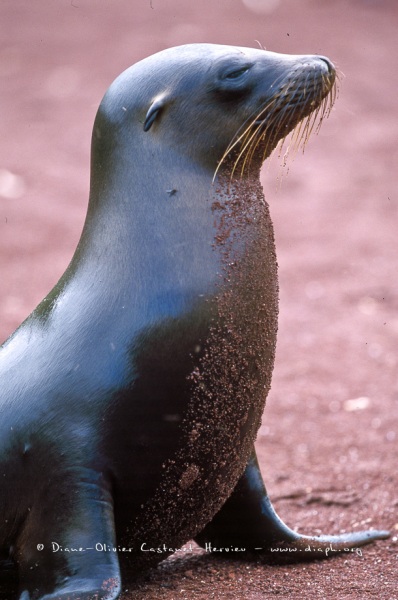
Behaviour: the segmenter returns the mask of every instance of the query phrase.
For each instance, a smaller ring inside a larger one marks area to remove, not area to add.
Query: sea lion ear
[[[166,100],[164,96],[160,98],[155,99],[147,112],[143,128],[145,132],[149,131],[149,130],[161,111],[165,104]]]

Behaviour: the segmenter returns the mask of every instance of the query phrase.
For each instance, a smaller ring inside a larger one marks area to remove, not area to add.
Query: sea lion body
[[[177,548],[190,539],[254,544],[288,543],[299,546],[303,538],[287,529],[273,513],[252,451],[271,379],[276,343],[278,300],[277,268],[272,225],[259,181],[259,168],[278,140],[321,104],[334,85],[334,68],[325,58],[277,55],[258,50],[203,44],[170,49],[137,63],[115,81],[101,103],[93,129],[92,172],[89,208],[82,236],[72,262],[55,288],[3,346],[0,356],[1,406],[0,438],[1,508],[0,548],[18,564],[22,600],[117,598],[120,591],[119,560],[136,571],[166,556],[145,550],[158,547]],[[294,110],[276,113],[277,127],[269,127],[266,120],[273,97],[284,94]],[[306,81],[306,99],[295,98],[293,82]],[[246,122],[249,131],[229,149],[229,145]],[[252,155],[237,175],[235,171],[245,155],[245,143]],[[370,539],[367,533],[352,540],[357,545]],[[255,129],[256,149],[248,139]],[[248,505],[251,515],[239,515]]]

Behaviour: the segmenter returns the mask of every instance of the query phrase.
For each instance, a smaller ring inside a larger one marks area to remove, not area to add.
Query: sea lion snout
[[[322,55],[318,55],[315,57],[323,61],[326,65],[330,74],[336,74],[336,69],[332,61],[326,57]]]

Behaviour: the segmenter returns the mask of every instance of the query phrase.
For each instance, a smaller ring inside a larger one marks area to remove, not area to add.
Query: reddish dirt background
[[[1,145],[0,152],[0,338],[4,340],[55,283],[70,260],[81,230],[87,205],[91,127],[99,101],[113,78],[136,60],[170,45],[198,41],[254,46],[258,39],[267,49],[288,53],[320,53],[331,57],[345,75],[336,107],[318,137],[311,139],[304,155],[289,163],[289,174],[278,188],[278,161],[264,171],[264,184],[275,224],[280,270],[280,328],[274,380],[257,443],[264,478],[279,513],[291,527],[313,534],[371,527],[392,529],[392,538],[364,548],[363,555],[344,555],[329,561],[281,566],[219,560],[209,554],[168,560],[139,583],[125,582],[123,600],[263,598],[397,598],[397,534],[398,308],[397,91],[398,87],[397,52],[398,4],[393,0],[272,0],[202,0],[198,3],[180,0],[0,0]],[[1,597],[12,600],[11,591]]]

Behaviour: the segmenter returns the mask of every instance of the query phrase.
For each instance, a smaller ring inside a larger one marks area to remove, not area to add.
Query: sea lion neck
[[[210,223],[206,216],[212,192],[214,170],[202,165],[163,140],[147,136],[138,125],[129,128],[115,127],[103,122],[100,115],[96,120],[93,136],[91,164],[91,180],[88,212],[76,256],[85,260],[102,259],[98,263],[98,269],[107,262],[114,261],[119,252],[135,262],[137,243],[141,249],[151,246],[148,237],[153,241],[157,239],[158,252],[166,255],[170,247],[166,233],[172,231],[181,246],[195,239],[194,231],[201,231],[206,238],[204,231],[209,229]]]
[[[102,137],[93,137],[91,185],[88,211],[81,238],[68,270],[64,276],[63,298],[78,305],[82,312],[96,304],[98,310],[118,310],[117,306],[123,306],[125,311],[136,302],[138,294],[147,308],[146,321],[157,320],[191,308],[198,299],[209,293],[217,277],[220,258],[214,250],[214,216],[211,209],[214,186],[212,179],[215,171],[205,168],[166,144],[152,143],[152,138],[142,133],[142,126],[117,131],[116,140],[114,130],[108,123],[106,131],[102,122]],[[136,318],[131,313],[130,320]]]

